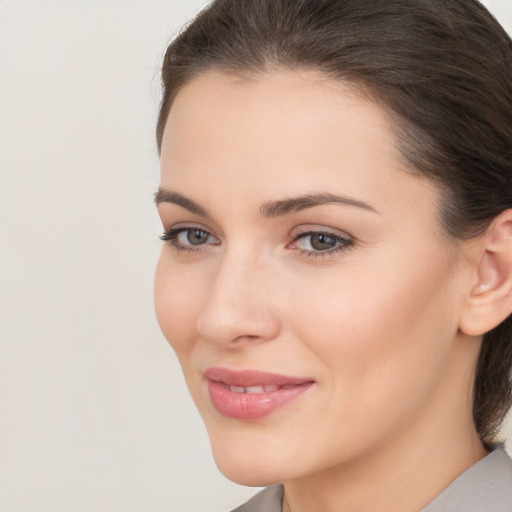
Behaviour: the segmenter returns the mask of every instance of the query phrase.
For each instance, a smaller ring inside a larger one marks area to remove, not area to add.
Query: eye
[[[330,255],[339,251],[346,250],[353,245],[353,240],[336,234],[324,231],[307,231],[299,234],[289,247],[297,249],[309,256]]]
[[[196,227],[180,227],[178,228],[174,228],[167,231],[159,238],[164,241],[168,241],[176,250],[186,250],[190,251],[199,250],[201,246],[210,245],[219,245],[219,240],[208,231],[204,229]]]

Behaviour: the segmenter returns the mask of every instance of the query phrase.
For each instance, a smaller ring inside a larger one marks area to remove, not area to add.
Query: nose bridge
[[[279,324],[275,310],[270,302],[272,294],[270,293],[271,269],[269,263],[254,252],[233,248],[226,251],[220,259],[215,275],[212,279],[206,301],[198,318],[197,329],[204,338],[217,344],[228,345],[245,341],[262,341],[271,339],[276,336],[279,329]]]

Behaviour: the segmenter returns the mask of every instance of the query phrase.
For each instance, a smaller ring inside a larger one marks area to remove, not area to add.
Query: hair
[[[194,78],[209,71],[219,71],[241,76],[255,76],[277,68],[318,70],[330,78],[348,83],[384,106],[390,114],[398,146],[411,171],[435,182],[441,191],[440,220],[449,239],[466,240],[481,234],[498,214],[512,206],[512,41],[493,16],[476,0],[214,0],[169,45],[164,58],[162,72],[163,94],[156,131],[159,152],[169,111],[179,90]],[[486,445],[494,440],[512,402],[512,315],[485,335],[476,368],[473,398],[473,417],[478,434]]]

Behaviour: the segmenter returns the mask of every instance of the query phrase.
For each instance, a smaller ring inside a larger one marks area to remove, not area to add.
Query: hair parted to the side
[[[399,148],[412,171],[435,181],[442,191],[441,222],[449,238],[466,239],[477,235],[502,211],[512,207],[512,41],[491,14],[476,0],[215,0],[167,47],[162,70],[163,95],[157,127],[157,143],[160,150],[166,120],[175,96],[183,86],[195,77],[212,69],[244,76],[254,76],[274,67],[294,69],[311,68],[322,71],[327,77],[351,83],[387,108],[393,120]],[[485,336],[476,371],[473,416],[481,440],[487,444],[494,439],[512,402],[512,316]]]

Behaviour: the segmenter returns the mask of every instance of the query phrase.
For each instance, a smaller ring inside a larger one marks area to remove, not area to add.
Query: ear
[[[477,336],[482,335],[491,330],[507,318],[512,312],[512,209],[508,209],[497,216],[475,246],[476,255],[471,288],[461,315],[459,327],[461,331],[468,335]]]

